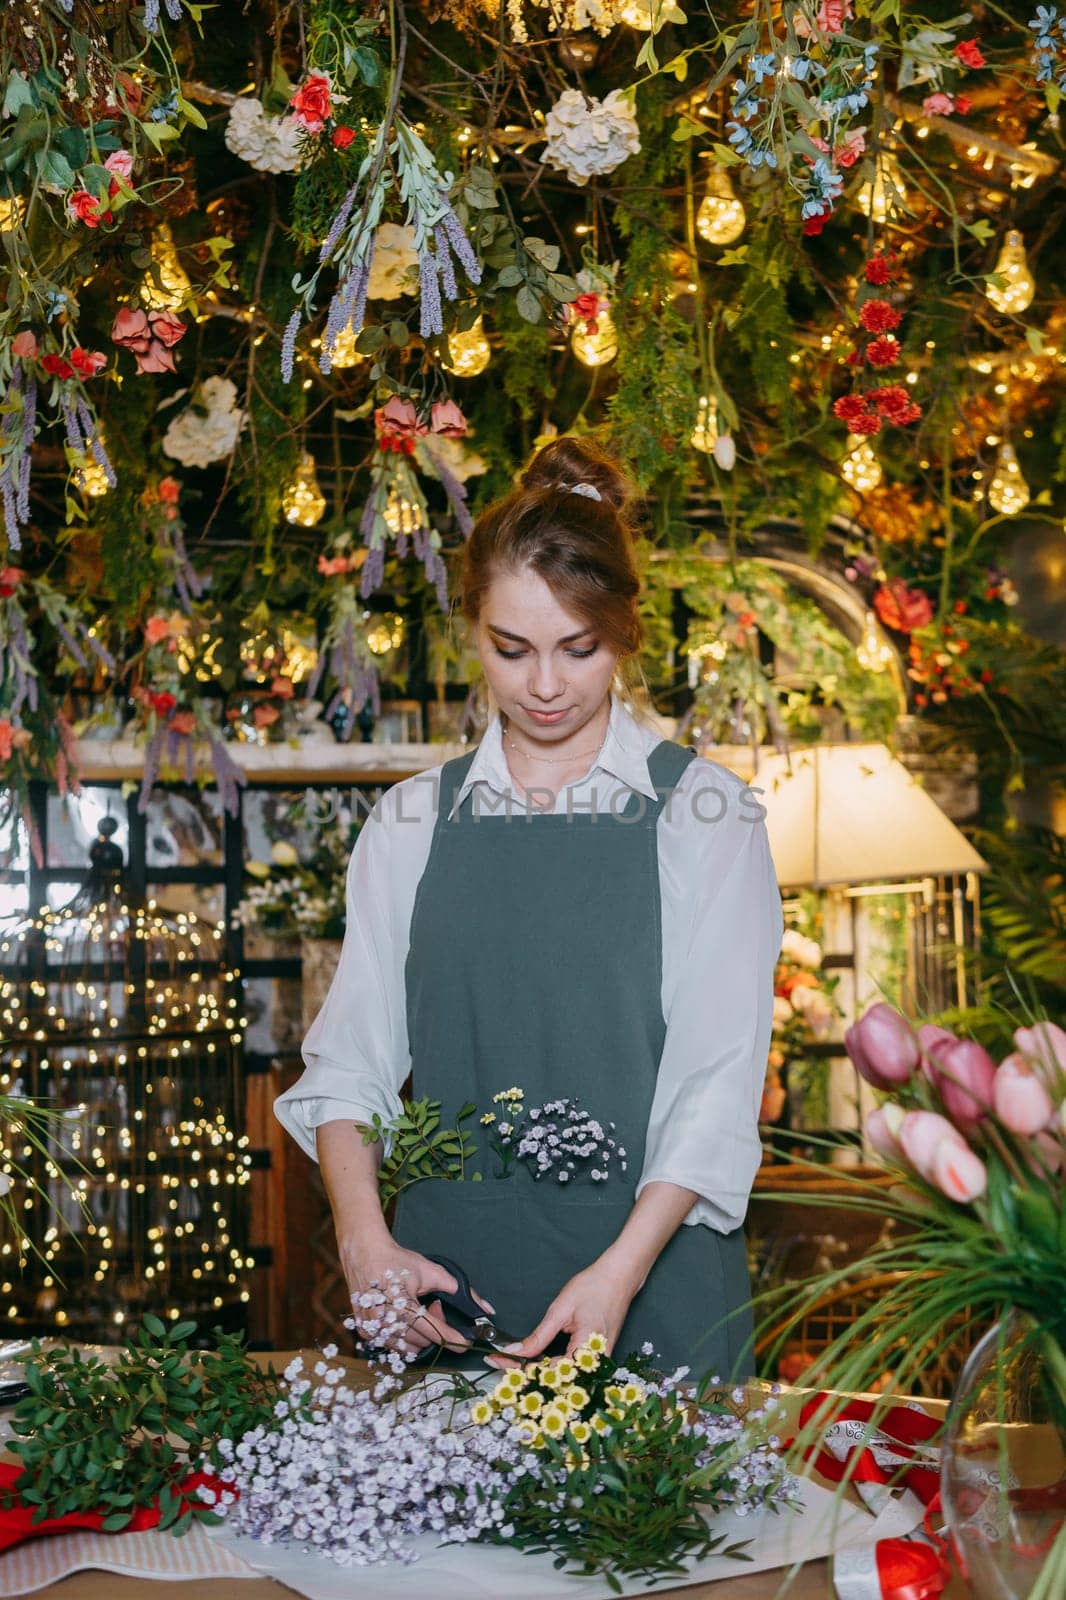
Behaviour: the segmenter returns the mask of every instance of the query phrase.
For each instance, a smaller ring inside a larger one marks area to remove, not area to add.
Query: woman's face
[[[605,703],[618,657],[599,638],[594,627],[562,606],[547,583],[528,567],[496,575],[489,587],[477,626],[476,643],[487,681],[499,706],[510,722],[533,740],[562,742],[580,730]]]

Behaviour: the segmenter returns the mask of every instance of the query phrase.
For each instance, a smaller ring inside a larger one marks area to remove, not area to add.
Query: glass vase
[[[942,1448],[940,1482],[945,1519],[974,1600],[1060,1600],[1066,1593],[1066,1356],[1061,1338],[1026,1314],[1013,1309],[982,1338],[963,1367],[949,1406]]]

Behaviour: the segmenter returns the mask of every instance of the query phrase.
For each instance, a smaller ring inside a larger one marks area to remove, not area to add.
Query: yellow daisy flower
[[[605,1354],[607,1350],[607,1342],[605,1336],[600,1333],[594,1333],[589,1336],[585,1342],[585,1347],[596,1354]]]
[[[493,1124],[496,1120],[495,1113],[489,1111],[482,1115],[480,1119],[481,1125],[486,1126]]]
[[[587,1391],[578,1385],[572,1385],[565,1393],[564,1397],[570,1407],[577,1411],[583,1411],[590,1402],[590,1397]]]
[[[573,1358],[578,1369],[583,1373],[591,1373],[597,1370],[600,1364],[600,1359],[598,1355],[587,1347],[580,1347],[575,1353]]]
[[[558,1408],[553,1406],[546,1411],[541,1420],[542,1431],[547,1438],[558,1438],[565,1432],[567,1425],[566,1415]]]
[[[578,1421],[571,1424],[570,1432],[577,1443],[583,1445],[588,1441],[591,1436],[592,1430],[588,1422]]]
[[[577,1370],[573,1361],[568,1357],[562,1357],[555,1363],[555,1370],[558,1380],[562,1383],[569,1384],[573,1382]]]
[[[518,1391],[512,1386],[509,1375],[498,1382],[492,1392],[492,1399],[500,1405],[506,1405],[514,1403],[518,1396]]]
[[[607,1419],[602,1413],[596,1413],[590,1420],[590,1424],[593,1430],[598,1434],[602,1435],[610,1430],[610,1425]]]
[[[620,1386],[616,1385],[608,1385],[604,1391],[604,1398],[611,1404],[617,1404],[621,1402],[623,1392]]]
[[[543,1397],[538,1392],[530,1392],[521,1396],[518,1402],[518,1410],[524,1415],[534,1417],[540,1413],[544,1405]]]
[[[470,1415],[472,1422],[478,1425],[483,1425],[488,1423],[493,1419],[494,1413],[493,1405],[487,1400],[478,1400],[471,1408]]]
[[[552,1365],[546,1363],[536,1369],[535,1375],[538,1382],[547,1389],[554,1390],[558,1387],[559,1379],[555,1369]]]
[[[621,1391],[621,1401],[626,1404],[632,1404],[644,1399],[646,1395],[646,1390],[643,1385],[630,1380]]]

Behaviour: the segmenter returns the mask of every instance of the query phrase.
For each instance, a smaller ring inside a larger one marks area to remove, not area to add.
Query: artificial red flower
[[[76,346],[71,353],[71,362],[76,371],[85,379],[93,376],[107,366],[107,356],[101,352],[91,352]]]
[[[175,712],[170,719],[169,727],[172,732],[187,736],[193,733],[195,726],[195,712],[188,710]]]
[[[902,313],[893,307],[885,299],[873,298],[866,301],[862,306],[859,313],[859,324],[865,331],[875,334],[881,334],[891,332],[898,328],[902,319]]]
[[[973,104],[971,97],[960,94],[955,96],[955,108],[957,113],[962,116],[967,115],[971,109]]]
[[[831,208],[827,207],[819,212],[813,214],[804,220],[802,231],[805,236],[812,237],[820,235],[831,215]]]
[[[578,296],[568,307],[569,320],[579,320],[584,321],[587,333],[593,334],[598,331],[598,317],[606,307],[606,302],[602,300],[599,294],[594,292],[586,292]]]
[[[957,599],[954,603],[953,609],[955,613],[960,615],[965,613],[968,608],[967,602],[963,599]]]
[[[112,342],[135,353],[147,352],[151,339],[151,331],[146,311],[139,308],[121,307],[114,318],[111,334]]]
[[[877,253],[868,259],[864,267],[864,274],[867,282],[875,286],[884,286],[891,282],[895,274],[895,253],[891,251],[887,253]]]
[[[8,718],[2,718],[0,722],[0,761],[7,762],[11,757],[13,751],[15,727]]]
[[[893,365],[899,360],[901,349],[898,341],[890,335],[886,335],[873,340],[868,346],[866,352],[867,359],[873,367],[885,367]]]
[[[13,356],[19,359],[28,360],[35,360],[38,355],[38,341],[31,330],[25,329],[18,333],[12,341],[11,349]]]
[[[149,692],[149,704],[156,715],[165,718],[170,716],[177,704],[176,697],[168,691]]]
[[[331,141],[334,147],[341,150],[346,149],[352,144],[356,136],[355,130],[346,126],[336,126],[332,132]]]
[[[847,133],[842,143],[838,145],[834,153],[835,164],[842,169],[850,169],[866,151],[866,143],[864,130],[856,129]]]
[[[898,425],[903,426],[919,419],[921,415],[921,407],[912,401],[906,389],[900,385],[886,385],[874,391],[870,397],[877,411],[881,416]]]
[[[332,112],[330,76],[322,74],[312,74],[294,94],[289,103],[295,119],[310,133],[319,133]]]
[[[379,448],[409,454],[413,451],[415,438],[427,432],[425,424],[419,421],[413,402],[394,396],[374,412],[374,418]]]
[[[144,629],[147,646],[153,646],[170,635],[170,623],[166,616],[159,614],[154,614],[145,621]]]
[[[269,693],[281,699],[292,699],[294,692],[294,687],[291,679],[283,675],[275,675],[272,680]]]
[[[893,578],[878,588],[873,599],[874,608],[884,625],[900,632],[910,633],[916,628],[926,626],[933,618],[933,606],[929,596],[920,590],[909,588],[901,578]]]
[[[978,40],[969,40],[959,41],[954,48],[954,53],[957,59],[966,67],[974,70],[982,68],[988,64],[979,47]]]
[[[51,376],[55,376],[65,381],[75,376],[75,370],[71,364],[54,352],[49,352],[43,358],[41,363],[44,371]]]
[[[928,116],[947,116],[952,114],[957,107],[952,95],[939,91],[926,97],[922,103],[922,112]]]
[[[464,438],[468,431],[468,424],[459,406],[452,400],[433,402],[431,410],[431,429],[434,434],[449,438]]]
[[[7,598],[14,594],[24,574],[22,569],[9,565],[0,570],[0,598]]]
[[[835,401],[833,407],[834,415],[840,420],[847,422],[858,419],[868,409],[865,397],[857,394],[850,394],[841,397]]]
[[[852,20],[854,15],[850,0],[822,0],[815,17],[816,26],[822,33],[833,34],[842,32],[846,22]]]
[[[161,480],[158,486],[158,495],[160,500],[169,504],[177,504],[180,494],[180,483],[170,475]]]
[[[349,569],[349,562],[347,557],[343,555],[330,557],[320,554],[317,559],[317,569],[323,576],[333,576],[346,573]]]
[[[67,210],[71,217],[82,222],[88,227],[96,228],[101,220],[110,220],[110,211],[102,215],[100,209],[101,203],[98,198],[83,188],[72,192],[67,199]]]

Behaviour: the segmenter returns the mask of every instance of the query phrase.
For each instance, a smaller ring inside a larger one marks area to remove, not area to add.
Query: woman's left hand
[[[524,1339],[508,1348],[504,1356],[487,1358],[488,1364],[505,1370],[540,1355],[558,1334],[564,1332],[569,1336],[567,1353],[572,1354],[592,1333],[600,1333],[606,1338],[609,1351],[613,1350],[631,1303],[641,1284],[615,1260],[604,1256],[570,1279],[553,1300],[537,1327]]]

